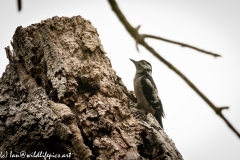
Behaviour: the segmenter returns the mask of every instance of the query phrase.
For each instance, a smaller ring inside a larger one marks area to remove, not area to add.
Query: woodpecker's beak
[[[131,59],[130,59],[135,65],[136,63],[136,61],[135,61]]]

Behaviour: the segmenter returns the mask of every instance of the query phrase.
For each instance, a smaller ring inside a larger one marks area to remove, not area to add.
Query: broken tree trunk
[[[135,109],[132,101],[121,91],[126,88],[116,73],[112,68],[110,61],[107,57],[102,46],[96,29],[91,25],[90,21],[84,19],[80,16],[75,16],[71,18],[57,16],[24,28],[19,26],[15,32],[12,43],[13,51],[9,46],[5,48],[9,62],[3,75],[0,80],[0,151],[3,158],[11,159],[14,156],[25,156],[33,159],[45,157],[65,157],[65,159],[79,159],[83,160],[90,159],[106,160],[113,159],[124,159],[128,160],[141,159],[163,159],[182,160],[182,156],[178,151],[172,141],[160,127],[158,123],[151,114],[146,115]]]

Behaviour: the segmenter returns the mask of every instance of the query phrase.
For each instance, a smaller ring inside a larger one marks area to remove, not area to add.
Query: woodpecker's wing
[[[151,103],[149,104],[156,110],[160,111],[160,115],[163,117],[165,117],[164,110],[163,112],[163,107],[160,99],[158,95],[158,91],[156,86],[151,76],[147,75],[143,75],[145,76],[142,76],[141,81],[143,89],[143,93],[146,98],[147,101]]]

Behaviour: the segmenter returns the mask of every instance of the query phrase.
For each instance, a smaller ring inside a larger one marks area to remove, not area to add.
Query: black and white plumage
[[[152,113],[157,120],[163,129],[162,118],[163,117],[165,117],[162,104],[160,99],[158,95],[158,91],[156,86],[151,75],[152,73],[152,67],[150,63],[144,60],[136,61],[130,59],[134,64],[136,68],[136,73],[134,79],[134,90],[137,100],[137,108],[143,110],[143,111],[148,113]]]

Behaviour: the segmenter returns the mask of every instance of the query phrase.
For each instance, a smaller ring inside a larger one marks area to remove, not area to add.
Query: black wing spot
[[[162,114],[163,117],[164,113],[161,101],[158,95],[157,96],[158,99],[157,102],[153,95],[154,90],[157,89],[157,88],[151,76],[146,75],[142,77],[141,80],[142,85],[143,89],[143,93],[147,101],[151,103],[150,104],[154,109],[159,110]],[[149,85],[149,80],[150,82],[152,86]]]

